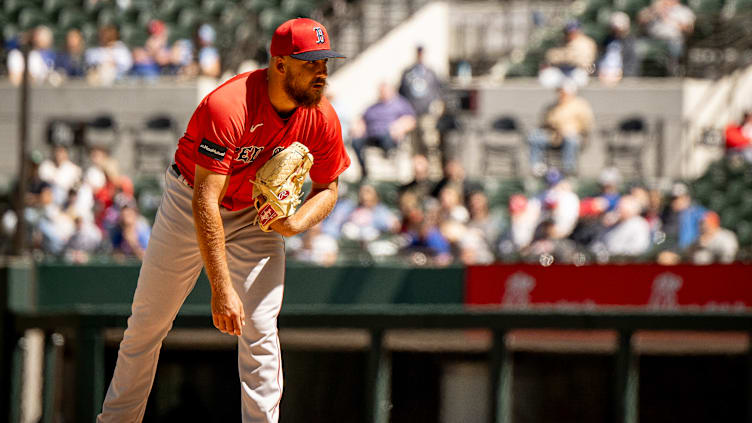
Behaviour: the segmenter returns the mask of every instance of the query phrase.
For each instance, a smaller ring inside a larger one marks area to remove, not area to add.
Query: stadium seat
[[[266,9],[259,13],[259,21],[262,29],[264,33],[270,36],[276,28],[287,20],[287,17],[277,9]]]
[[[645,176],[644,173],[642,155],[651,138],[651,134],[646,119],[640,116],[634,116],[622,120],[617,124],[615,128],[609,129],[603,131],[606,147],[608,165],[618,167],[626,178],[637,178],[641,179]]]
[[[281,5],[281,11],[289,16],[298,16],[302,17],[309,16],[315,5],[313,1],[309,0],[282,0]]]
[[[41,25],[45,25],[49,24],[46,14],[40,9],[32,7],[25,7],[19,12],[18,17],[16,22],[21,30],[27,30],[35,27]]]
[[[688,6],[698,15],[718,15],[721,11],[724,5],[725,1],[723,0],[688,0]]]
[[[134,169],[139,172],[144,173],[153,173],[158,174],[163,172],[172,159],[172,157],[179,134],[177,125],[171,116],[163,114],[157,114],[146,119],[141,126],[133,129],[134,147]]]
[[[483,147],[483,159],[482,166],[484,175],[488,176],[519,177],[521,173],[519,168],[520,154],[522,147],[525,143],[524,131],[518,119],[513,116],[505,115],[497,118],[489,124],[489,128],[484,134],[482,143]]]
[[[77,8],[73,7],[66,7],[59,12],[57,24],[59,28],[66,30],[73,28],[80,28],[87,21],[87,17],[82,11]]]
[[[274,0],[250,0],[246,2],[246,7],[252,12],[257,14],[265,10],[275,8],[278,6],[278,1]]]

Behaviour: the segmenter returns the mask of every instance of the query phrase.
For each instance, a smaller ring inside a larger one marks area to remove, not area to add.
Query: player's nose
[[[327,60],[320,60],[315,62],[317,66],[316,69],[316,75],[326,77],[328,74]]]

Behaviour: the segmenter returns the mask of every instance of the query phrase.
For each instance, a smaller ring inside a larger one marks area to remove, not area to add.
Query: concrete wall
[[[697,141],[702,128],[721,127],[742,110],[752,106],[752,69],[720,81],[657,79],[628,80],[615,87],[604,86],[594,82],[580,91],[581,96],[590,102],[596,115],[596,129],[581,155],[581,175],[594,178],[607,161],[600,131],[613,126],[619,119],[636,114],[646,116],[651,124],[663,121],[663,170],[657,169],[658,149],[652,144],[645,153],[643,161],[649,179],[656,179],[660,175],[672,178],[691,178],[701,173],[709,161],[719,156],[722,150],[716,146],[704,146]],[[71,83],[60,87],[42,86],[32,88],[31,105],[30,148],[48,153],[45,130],[49,119],[62,117],[89,118],[101,113],[112,113],[125,132],[122,141],[113,152],[125,172],[133,174],[133,140],[126,129],[140,125],[147,117],[156,113],[168,113],[175,119],[182,132],[201,97],[213,84],[179,83],[166,81],[154,84],[133,84],[111,87],[93,87],[80,83]],[[466,115],[475,125],[475,129],[462,137],[460,148],[461,157],[471,176],[481,178],[483,170],[480,166],[482,131],[494,117],[504,114],[516,115],[528,130],[539,124],[541,109],[555,98],[555,92],[540,87],[536,80],[515,79],[499,84],[477,82],[468,86],[456,86],[455,90],[477,90],[477,110]],[[0,146],[0,187],[7,185],[17,172],[19,88],[0,81],[0,130],[6,136]],[[364,102],[375,83],[373,79],[363,78],[360,90],[348,89],[349,97]],[[523,146],[517,159],[527,171],[527,149]],[[344,75],[340,81],[347,81],[350,76]]]
[[[683,148],[682,124],[683,84],[681,80],[662,79],[658,80],[641,79],[637,80],[627,80],[617,86],[604,86],[594,81],[580,91],[579,95],[591,103],[596,119],[595,128],[580,156],[580,174],[586,177],[596,177],[606,162],[606,154],[601,131],[612,127],[621,119],[635,115],[644,116],[652,126],[663,120],[664,129],[663,134],[664,145],[663,149],[664,165],[661,172],[656,168],[657,150],[655,145],[649,145],[643,157],[643,164],[650,179],[662,175],[674,178],[684,176],[682,161],[687,158],[673,153]],[[480,128],[486,128],[493,119],[501,115],[510,115],[518,117],[527,132],[539,125],[544,107],[557,99],[554,90],[542,88],[536,79],[512,79],[500,84],[480,84],[463,87],[467,89],[478,90],[477,113],[471,115]],[[480,162],[480,138],[472,136],[466,139],[466,150],[462,153],[467,169],[483,170],[472,164]],[[527,147],[521,150],[519,160],[527,170]]]
[[[48,85],[31,87],[30,110],[29,149],[37,149],[46,155],[49,151],[46,141],[46,125],[49,120],[55,118],[75,118],[88,119],[103,113],[111,113],[124,131],[122,142],[113,150],[113,156],[118,159],[123,171],[132,172],[133,150],[132,138],[128,135],[128,129],[141,125],[146,118],[154,114],[161,113],[172,115],[181,130],[185,127],[198,101],[198,92],[195,83],[159,83],[155,84],[133,83],[109,87],[93,87],[81,82],[71,82],[59,87],[53,87]],[[18,151],[19,88],[11,85],[7,81],[0,81],[0,133],[5,135],[0,147],[0,186],[4,186],[17,173],[18,159]]]
[[[329,78],[329,89],[336,97],[338,102],[347,106],[352,116],[357,116],[377,100],[377,86],[381,81],[398,85],[403,70],[415,62],[415,49],[419,44],[425,47],[425,63],[442,77],[448,76],[449,68],[448,56],[449,42],[449,33],[447,29],[449,17],[449,6],[443,2],[433,2],[423,7],[411,17],[389,33],[380,41],[372,45],[354,59],[346,59],[348,63]]]

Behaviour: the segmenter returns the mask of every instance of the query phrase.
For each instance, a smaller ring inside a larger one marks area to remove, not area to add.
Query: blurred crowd
[[[214,44],[216,32],[212,26],[205,24],[199,27],[193,39],[183,38],[170,42],[169,27],[159,19],[148,22],[148,37],[143,45],[129,46],[122,42],[117,25],[104,25],[98,28],[98,45],[87,46],[80,30],[75,28],[67,31],[64,40],[55,40],[52,29],[46,26],[39,26],[6,42],[7,60],[7,73],[12,83],[17,84],[21,82],[26,64],[21,49],[22,42],[29,45],[28,60],[30,80],[35,83],[49,82],[54,85],[61,84],[64,80],[85,78],[89,83],[96,85],[109,85],[126,78],[151,80],[164,75],[191,78],[199,75],[216,78],[220,76],[221,66],[220,56]]]
[[[539,75],[539,79],[544,86],[553,87],[561,85],[563,79],[568,79],[580,86],[587,84],[590,75],[596,75],[601,82],[609,84],[618,82],[624,77],[634,77],[642,75],[641,65],[656,42],[666,54],[662,58],[669,76],[681,76],[680,62],[685,53],[686,38],[693,33],[696,18],[693,10],[676,0],[655,0],[649,5],[638,12],[635,26],[627,13],[620,11],[613,12],[608,19],[609,32],[600,45],[583,31],[581,22],[573,20],[565,24],[563,43],[546,51]]]
[[[686,262],[700,264],[735,262],[739,246],[735,233],[721,226],[718,214],[699,205],[692,197],[687,184],[675,183],[668,190],[624,182],[616,168],[605,168],[598,181],[599,193],[580,197],[575,190],[577,181],[552,168],[543,176],[540,190],[529,195],[523,191],[511,193],[500,207],[493,207],[483,185],[466,180],[463,167],[456,161],[447,162],[443,179],[433,181],[428,179],[424,170],[427,164],[424,156],[414,156],[415,180],[396,188],[397,192],[376,190],[380,184],[365,181],[357,186],[357,194],[344,192],[331,215],[319,226],[287,243],[293,258],[325,265],[335,264],[340,253],[350,260],[370,261],[397,260],[415,265],[482,264],[501,262],[586,264],[614,262],[655,262],[668,265]],[[381,200],[381,195],[396,197],[396,206]]]
[[[351,116],[347,107],[328,94],[341,120],[346,143],[356,157],[360,180],[342,184],[339,202],[326,220],[305,233],[287,240],[290,258],[327,265],[350,260],[366,263],[383,260],[399,260],[415,265],[486,264],[496,262],[564,263],[576,264],[643,261],[662,263],[728,263],[736,260],[740,245],[735,233],[722,226],[719,214],[700,205],[687,185],[655,186],[626,181],[616,167],[605,167],[597,181],[597,192],[581,190],[583,182],[578,176],[578,153],[595,125],[593,109],[577,92],[595,72],[602,82],[615,83],[625,76],[639,76],[641,40],[634,37],[629,16],[617,11],[609,19],[611,33],[600,47],[584,33],[579,22],[571,21],[564,27],[565,43],[547,51],[538,80],[557,91],[555,102],[544,107],[540,124],[525,135],[533,183],[499,197],[484,181],[469,180],[459,158],[443,138],[447,129],[454,129],[450,108],[445,104],[443,83],[424,61],[424,47],[417,47],[415,63],[404,70],[398,87],[382,81],[376,101],[359,116]],[[105,147],[89,147],[87,157],[74,164],[65,146],[52,145],[49,159],[35,151],[30,157],[24,197],[26,206],[21,217],[8,209],[2,217],[3,235],[9,240],[21,218],[26,225],[27,246],[38,253],[76,263],[85,263],[95,256],[140,259],[149,240],[150,222],[141,214],[131,178],[121,173]],[[157,19],[148,23],[149,36],[144,45],[130,48],[120,41],[117,26],[100,26],[98,46],[86,46],[78,29],[67,31],[63,48],[56,51],[51,29],[40,25],[29,34],[29,76],[36,82],[83,78],[94,84],[109,84],[127,77],[150,79],[163,75],[218,77],[221,71],[219,55],[213,44],[216,34],[210,25],[200,25],[194,39],[170,40],[168,27]],[[694,23],[692,11],[675,0],[655,0],[637,15],[642,34],[669,45],[673,70],[684,53],[684,42]],[[383,184],[373,179],[365,155],[367,147],[378,147],[386,159],[407,142],[412,159],[411,182]],[[729,123],[725,133],[727,152],[752,162],[752,113],[747,112],[740,121]],[[6,66],[12,82],[19,83],[25,64],[17,45],[10,45]],[[552,148],[561,151],[561,166],[555,167],[544,158]]]
[[[119,171],[117,161],[111,158],[105,148],[94,147],[89,150],[88,165],[84,168],[71,160],[67,146],[57,145],[52,147],[51,157],[45,159],[40,151],[34,151],[28,159],[24,196],[25,207],[22,216],[16,216],[13,208],[6,211],[2,217],[3,233],[9,239],[15,232],[20,218],[25,224],[25,245],[36,256],[54,257],[73,263],[86,263],[92,257],[105,255],[120,260],[142,258],[150,236],[150,222],[140,214],[131,179]],[[19,185],[12,194],[11,199],[18,199]]]

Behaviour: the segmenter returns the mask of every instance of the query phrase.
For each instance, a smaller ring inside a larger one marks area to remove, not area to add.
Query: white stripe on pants
[[[143,418],[147,400],[153,383],[161,345],[179,309],[194,286],[203,264],[197,244],[192,212],[192,189],[180,181],[168,168],[165,188],[140,273],[127,328],[120,346],[116,368],[97,422],[140,422]],[[241,211],[232,212],[220,209],[225,231],[227,258],[233,284],[243,302],[246,318],[242,336],[238,341],[238,365],[241,389],[242,423],[264,423],[277,422],[282,389],[281,355],[277,333],[277,316],[282,305],[285,262],[283,237],[275,233],[265,233],[252,223],[256,212],[252,207]]]

